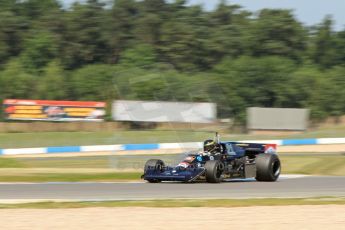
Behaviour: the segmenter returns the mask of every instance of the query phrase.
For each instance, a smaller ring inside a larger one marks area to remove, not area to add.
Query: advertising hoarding
[[[216,121],[216,104],[212,103],[176,102],[152,101],[136,101],[118,100],[114,101],[112,109],[113,119],[120,121],[130,121],[153,122],[179,122],[202,123],[212,123]]]
[[[265,108],[251,107],[247,109],[247,128],[250,130],[306,130],[308,127],[309,113],[309,109],[285,108]]]
[[[33,100],[11,99],[6,99],[3,103],[5,118],[9,120],[35,120],[58,121],[103,121],[105,110],[106,102],[81,101],[65,101],[43,100]]]

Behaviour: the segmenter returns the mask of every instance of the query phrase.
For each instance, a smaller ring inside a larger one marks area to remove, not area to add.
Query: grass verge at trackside
[[[90,181],[97,181],[101,182],[108,181],[135,181],[139,180],[142,173],[143,166],[146,160],[153,156],[135,156],[131,157],[125,156],[114,157],[104,156],[93,156],[91,157],[67,157],[45,158],[0,158],[0,182],[67,182]],[[341,176],[345,176],[345,155],[334,155],[330,154],[318,155],[308,155],[310,154],[299,155],[281,154],[280,157],[282,164],[282,174],[289,174],[326,175]],[[162,158],[166,163],[173,159],[176,160],[176,155],[166,155],[162,156],[155,156],[155,158]]]
[[[111,201],[89,202],[43,202],[31,203],[9,204],[0,204],[0,208],[4,209],[7,208],[28,208],[45,209],[68,208],[79,208],[102,207],[154,207],[158,208],[183,207],[238,207],[261,206],[276,206],[299,205],[327,205],[331,204],[340,205],[345,205],[345,197],[317,197],[315,198],[293,198],[247,199],[203,199],[171,200],[155,200],[133,201]]]
[[[302,155],[298,155],[280,154],[280,159],[282,163],[282,173],[293,174],[321,175],[345,176],[345,155],[310,155],[306,154]]]
[[[15,173],[12,175],[0,175],[0,182],[86,182],[93,181],[97,182],[120,181],[136,181],[140,180],[142,173],[136,172],[121,172],[117,173],[25,173],[19,174],[21,173]]]
[[[129,131],[117,130],[113,132],[48,132],[26,133],[0,133],[0,148],[20,148],[35,147],[58,146],[100,145],[123,144],[130,143],[153,143],[176,142],[191,142],[202,141],[213,137],[214,133],[210,131],[177,131],[167,130]],[[298,134],[282,135],[255,135],[241,134],[221,133],[222,140],[274,139],[299,138],[311,138],[334,137],[345,137],[345,126],[335,126],[330,128],[324,128],[314,131],[310,131]]]

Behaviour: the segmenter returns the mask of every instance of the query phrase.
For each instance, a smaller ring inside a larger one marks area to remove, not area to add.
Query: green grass
[[[299,156],[286,154],[280,154],[280,158],[282,162],[282,172],[285,173],[303,174],[316,175],[328,175],[345,176],[345,155],[316,155],[308,156],[307,154]]]
[[[288,198],[242,199],[203,199],[197,200],[193,199],[181,200],[156,200],[134,201],[115,201],[93,202],[43,202],[31,203],[9,204],[0,204],[0,208],[4,209],[15,208],[26,208],[45,209],[68,208],[77,208],[100,207],[162,207],[166,208],[177,207],[238,207],[261,206],[276,206],[299,205],[327,205],[331,204],[340,205],[345,205],[345,197],[317,197],[315,198]]]
[[[200,141],[213,135],[212,133],[204,132],[180,131],[177,132],[173,131],[122,131],[118,130],[113,132],[68,132],[24,133],[0,133],[0,148],[15,148],[34,147],[57,146],[68,146],[91,145],[106,145],[115,144],[138,143],[147,143],[170,142],[177,142]]]
[[[100,145],[115,144],[138,143],[151,143],[174,142],[189,142],[200,141],[214,137],[213,136],[213,132],[203,131],[177,131],[161,130],[139,131],[125,131],[117,130],[113,132],[49,132],[27,133],[0,133],[0,148],[14,148],[35,147],[58,146]],[[298,134],[282,135],[258,135],[236,134],[232,134],[228,132],[221,132],[221,139],[226,140],[263,139],[303,138],[339,137],[345,137],[345,126],[336,126],[338,127],[325,128],[314,131],[310,131]]]
[[[108,173],[46,173],[42,172],[38,173],[23,173],[17,172],[10,175],[0,175],[0,182],[76,182],[95,181],[99,182],[110,181],[122,181],[139,180],[142,173],[138,172],[130,172]]]
[[[145,155],[136,155],[132,156],[120,155],[98,156],[92,156],[54,157],[20,157],[16,158],[0,157],[0,169],[3,168],[80,168],[85,169],[89,168],[96,169],[136,169],[134,168],[142,169],[146,161],[151,158],[160,158],[165,162],[169,164],[173,164],[181,161],[184,156],[183,154],[167,154],[165,155],[157,155],[153,156]]]
[[[64,182],[87,181],[121,181],[140,180],[140,178],[145,161],[153,156],[103,156],[81,157],[62,157],[40,158],[0,158],[0,182],[43,182],[60,181]],[[280,158],[282,162],[282,173],[287,174],[329,175],[341,176],[345,176],[345,156],[340,154],[336,155],[328,154],[321,155],[311,154],[298,155],[284,154],[280,154]],[[180,156],[178,155],[161,155],[154,158],[160,158],[167,162],[175,162]]]
[[[85,156],[83,157],[56,157],[34,158],[36,157],[30,158],[10,158],[0,159],[0,168],[4,168],[8,163],[14,165],[14,160],[19,167],[28,168],[107,168],[111,167],[112,161],[112,156]],[[6,163],[1,164],[2,160],[5,160]],[[11,168],[9,164],[8,166],[7,168]],[[8,162],[6,161],[11,160]]]
[[[21,163],[21,162],[14,158],[0,158],[0,168],[21,168],[25,167],[25,165]]]

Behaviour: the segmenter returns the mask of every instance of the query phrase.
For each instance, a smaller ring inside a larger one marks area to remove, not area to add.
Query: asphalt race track
[[[257,182],[254,180],[236,180],[225,182],[218,184],[196,183],[191,184],[177,183],[165,183],[153,184],[137,182],[127,183],[4,183],[0,184],[0,198],[1,202],[10,202],[14,200],[69,200],[82,201],[90,200],[94,201],[105,200],[167,199],[182,198],[252,198],[275,197],[306,197],[329,196],[345,196],[345,177],[316,176],[298,177],[286,177],[282,176],[277,182]]]

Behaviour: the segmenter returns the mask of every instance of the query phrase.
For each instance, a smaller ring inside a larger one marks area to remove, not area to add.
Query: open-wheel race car
[[[280,175],[281,169],[281,164],[276,152],[276,144],[270,144],[247,143],[237,142],[220,142],[217,134],[215,140],[208,140],[204,141],[204,150],[196,153],[189,154],[182,162],[175,166],[166,166],[162,160],[158,159],[151,159],[146,162],[144,169],[143,179],[151,183],[157,183],[163,181],[179,181],[184,182],[205,181],[211,183],[218,183],[225,179],[237,179],[254,178],[258,181],[276,181]]]

